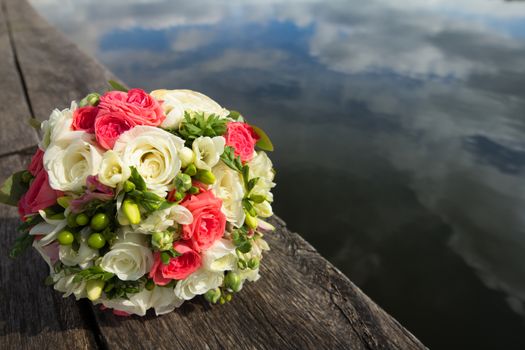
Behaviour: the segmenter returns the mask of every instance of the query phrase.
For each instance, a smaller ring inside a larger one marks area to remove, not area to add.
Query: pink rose
[[[227,125],[227,131],[224,136],[226,140],[226,146],[230,146],[234,148],[236,156],[240,156],[241,160],[245,162],[249,161],[253,157],[254,149],[256,143],[258,139],[258,135],[257,135],[249,124],[241,122],[229,122]]]
[[[32,156],[31,162],[28,168],[28,171],[34,176],[36,176],[43,168],[43,159],[44,153],[41,149],[37,149],[36,153]]]
[[[198,194],[189,196],[180,204],[187,208],[192,213],[193,221],[190,225],[183,225],[182,234],[182,238],[191,242],[193,248],[199,252],[210,247],[214,242],[222,237],[225,231],[226,219],[225,215],[221,212],[222,201],[214,196],[211,191],[206,191]]]
[[[61,196],[62,192],[54,190],[50,187],[47,172],[42,169],[36,176],[32,182],[27,192],[19,199],[18,208],[19,214],[23,221],[27,215],[36,213],[40,210],[42,210],[55,204],[57,197]]]
[[[153,279],[154,283],[162,286],[168,284],[172,279],[181,280],[187,278],[192,273],[196,271],[201,265],[201,256],[188,245],[182,242],[175,242],[173,246],[176,251],[182,255],[170,259],[167,265],[161,261],[161,253],[157,251],[154,255],[154,264],[148,276]]]
[[[98,107],[90,106],[84,106],[86,107],[77,108],[74,112],[73,116],[72,129],[75,130],[81,130],[85,131],[89,133],[94,133],[94,125],[95,121],[98,111]]]
[[[166,117],[163,112],[160,103],[150,95],[140,89],[132,89],[127,92],[115,91],[111,91],[106,93],[100,97],[100,102],[98,106],[101,111],[110,112],[119,112],[123,113],[133,126],[140,125],[157,126],[161,124]]]
[[[133,124],[129,120],[124,113],[116,111],[115,112],[111,112],[104,110],[100,110],[95,121],[95,133],[97,141],[102,148],[107,149],[112,149],[116,141],[121,134],[133,127]]]

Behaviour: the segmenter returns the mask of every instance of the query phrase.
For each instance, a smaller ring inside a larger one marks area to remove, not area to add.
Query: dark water
[[[525,3],[493,0],[373,1],[246,2],[154,1],[82,1],[34,0],[34,5],[53,23],[132,86],[146,88],[189,88],[204,92],[227,107],[240,110],[252,122],[268,130],[277,148],[272,157],[278,171],[275,211],[366,292],[426,344],[435,349],[525,349],[525,175]]]

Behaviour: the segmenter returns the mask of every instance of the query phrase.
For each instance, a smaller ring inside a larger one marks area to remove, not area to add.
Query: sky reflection
[[[149,1],[77,1],[33,0],[38,10],[88,52],[94,55],[130,85],[146,88],[188,88],[202,91],[228,107],[240,110],[253,122],[269,130],[277,146],[274,158],[278,172],[276,211],[382,305],[432,348],[475,345],[524,348],[523,305],[525,298],[525,189],[523,176],[525,163],[525,88],[525,3],[490,0],[379,1],[349,1],[183,2],[163,0]]]

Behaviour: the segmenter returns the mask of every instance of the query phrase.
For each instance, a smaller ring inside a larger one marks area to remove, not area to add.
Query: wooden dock
[[[8,252],[17,234],[18,219],[16,209],[1,205],[0,210],[0,264],[1,270],[0,349],[205,349],[425,349],[415,337],[372,301],[345,276],[297,234],[289,231],[281,219],[273,217],[271,221],[277,228],[276,233],[266,235],[272,250],[263,259],[260,281],[248,284],[229,304],[211,307],[200,298],[167,315],[123,318],[99,310],[86,301],[76,302],[73,297],[65,298],[43,283],[49,269],[35,251],[29,251],[17,260],[8,259]],[[4,180],[10,173],[26,166],[37,144],[37,133],[27,125],[29,118],[46,119],[54,107],[65,108],[73,98],[78,100],[91,91],[104,91],[108,79],[113,78],[110,72],[80,50],[62,34],[45,22],[25,0],[0,0],[0,180]]]

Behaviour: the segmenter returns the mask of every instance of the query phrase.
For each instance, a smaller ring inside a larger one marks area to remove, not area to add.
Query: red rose
[[[172,245],[176,251],[182,255],[170,259],[168,264],[164,264],[161,260],[161,253],[157,251],[154,255],[154,263],[148,277],[153,279],[154,283],[162,286],[168,284],[172,279],[180,280],[184,279],[197,270],[201,265],[201,256],[188,245],[182,242],[176,242]]]
[[[31,162],[28,168],[28,171],[34,176],[36,176],[43,168],[43,160],[44,152],[40,149],[38,148],[36,152],[33,156],[31,160]]]
[[[98,112],[98,108],[93,106],[86,106],[84,107],[78,108],[74,111],[72,125],[73,130],[83,130],[89,133],[94,133],[94,125],[96,116]]]
[[[249,124],[241,122],[229,122],[227,125],[227,131],[224,136],[226,140],[226,146],[230,146],[234,148],[236,156],[240,156],[241,160],[245,162],[249,161],[253,157],[254,149],[256,143],[258,139],[258,135],[257,135]]]
[[[41,169],[32,182],[28,190],[20,199],[18,205],[18,212],[23,221],[27,215],[36,213],[40,210],[42,210],[55,204],[57,197],[61,195],[62,192],[54,190],[50,187],[47,172],[43,169]]]
[[[100,97],[100,102],[98,106],[101,111],[110,112],[122,112],[133,126],[140,125],[157,126],[161,124],[166,117],[163,112],[160,103],[150,95],[140,89],[132,89],[127,92],[115,91],[111,91],[106,93]]]
[[[183,225],[182,238],[191,242],[193,248],[199,252],[208,248],[217,240],[223,236],[225,230],[226,220],[226,216],[221,212],[222,201],[214,196],[211,191],[207,191],[187,197],[181,204],[187,208],[192,213],[193,221],[190,225]]]
[[[104,110],[100,110],[95,121],[95,133],[97,141],[102,148],[107,149],[112,149],[116,141],[122,133],[132,128],[132,124],[122,112],[109,112]]]

